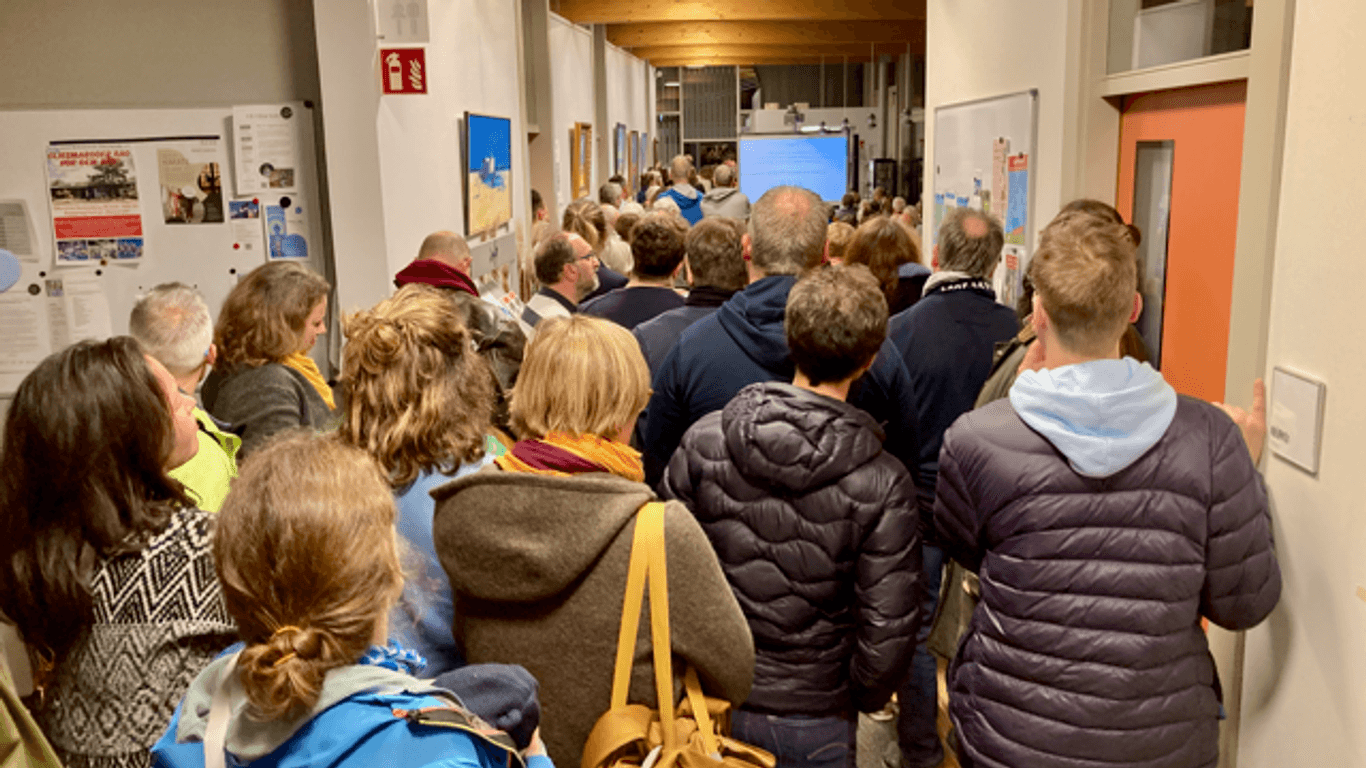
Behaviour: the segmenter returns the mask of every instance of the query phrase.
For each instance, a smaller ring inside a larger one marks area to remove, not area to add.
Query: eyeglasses
[[[586,261],[596,259],[597,255],[591,252],[583,256],[577,257],[579,261]]]

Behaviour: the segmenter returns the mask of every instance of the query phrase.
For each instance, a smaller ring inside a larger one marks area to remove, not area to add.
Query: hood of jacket
[[[331,670],[326,673],[318,701],[311,709],[294,719],[262,722],[249,716],[247,710],[248,701],[237,674],[228,674],[226,682],[231,711],[225,741],[226,750],[247,764],[272,753],[325,710],[357,694],[370,693],[380,695],[406,692],[450,697],[450,694],[431,687],[404,673],[377,666],[350,665]],[[224,667],[237,664],[237,653],[231,653],[220,657],[203,670],[190,685],[181,706],[175,741],[203,740],[212,700]],[[305,759],[294,763],[286,759],[279,764],[283,767],[315,764],[334,765],[356,744],[352,739],[319,739],[311,743]],[[333,760],[322,759],[331,752]]]
[[[1009,391],[1010,403],[1024,422],[1054,445],[1069,461],[1072,468],[1083,476],[1104,478],[1112,475],[1131,465],[1162,438],[1175,416],[1177,402],[1175,390],[1150,366],[1130,358],[1091,361],[1057,368],[1022,372]]]
[[[695,202],[701,198],[701,192],[687,182],[679,182],[672,185],[667,191],[676,193],[686,199]],[[684,205],[681,200],[679,205]]]
[[[721,306],[717,313],[719,324],[743,351],[765,369],[775,374],[775,378],[791,379],[793,371],[783,325],[788,294],[797,280],[794,276],[780,275],[763,278],[752,283]]]
[[[433,530],[436,551],[454,589],[481,599],[504,602],[529,602],[548,598],[572,588],[582,574],[591,569],[642,505],[655,497],[649,486],[602,472],[564,477],[505,471],[491,467],[435,488],[431,493],[436,502]]]
[[[738,187],[714,187],[704,195],[704,199],[710,202],[722,203],[740,192]]]
[[[784,383],[771,382],[750,385],[741,390],[722,411],[721,424],[728,455],[747,479],[775,486],[794,493],[801,493],[834,482],[875,457],[883,448],[883,433],[875,421],[860,409],[838,400]]]
[[[418,259],[409,264],[397,273],[394,281],[397,288],[412,283],[420,283],[440,288],[463,291],[475,297],[479,296],[478,290],[469,276],[449,265],[434,259]]]

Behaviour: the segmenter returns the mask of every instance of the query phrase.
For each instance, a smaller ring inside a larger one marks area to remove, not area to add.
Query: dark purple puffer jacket
[[[753,632],[756,656],[754,686],[744,708],[773,714],[836,715],[880,709],[907,674],[919,618],[921,560],[913,480],[900,462],[882,450],[883,434],[872,418],[855,406],[782,383],[763,383],[746,386],[723,410],[706,415],[688,430],[666,471],[661,492],[690,506],[708,537]]]
[[[1025,424],[1009,402],[1003,399],[961,417],[946,434],[941,456],[935,522],[947,553],[981,575],[982,598],[949,675],[950,711],[961,741],[978,768],[1065,766],[1069,768],[1185,768],[1217,765],[1218,709],[1216,672],[1200,622],[1201,616],[1234,631],[1259,623],[1277,603],[1281,581],[1274,552],[1266,494],[1237,427],[1224,413],[1206,403],[1181,396],[1172,423],[1152,448],[1126,467],[1107,477],[1086,477],[1074,471],[1053,444]]]

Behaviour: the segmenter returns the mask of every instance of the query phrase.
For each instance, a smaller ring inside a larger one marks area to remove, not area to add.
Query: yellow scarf
[[[629,446],[613,440],[596,435],[550,432],[542,438],[518,441],[509,452],[495,460],[499,467],[507,471],[564,476],[590,472],[607,472],[637,482],[644,482],[644,474],[641,454]]]
[[[335,410],[336,406],[331,388],[322,375],[315,361],[303,353],[295,352],[283,358],[280,362],[302,374],[315,389],[330,409]]]

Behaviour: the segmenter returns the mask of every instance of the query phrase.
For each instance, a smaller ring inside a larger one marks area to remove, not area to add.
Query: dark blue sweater
[[[1010,339],[1018,332],[1019,325],[1013,310],[998,303],[990,289],[933,290],[909,309],[894,316],[889,325],[889,340],[898,350],[910,380],[919,428],[920,444],[918,471],[914,471],[923,509],[933,502],[938,470],[938,460],[944,432],[958,417],[971,409],[990,371],[995,344]]]
[[[789,275],[761,278],[731,298],[713,314],[689,326],[666,357],[652,384],[654,392],[647,409],[643,437],[647,482],[655,486],[687,429],[705,414],[722,409],[739,390],[751,383],[770,381],[790,382],[796,372],[788,354],[783,323],[787,298],[796,278]],[[915,407],[906,370],[895,347],[885,341],[869,372],[853,384],[848,402],[865,410],[886,432],[885,449],[913,472],[919,455]],[[926,506],[921,513],[927,517],[931,510]]]

